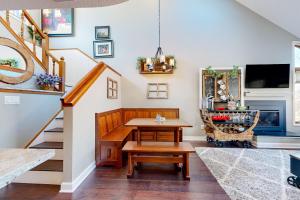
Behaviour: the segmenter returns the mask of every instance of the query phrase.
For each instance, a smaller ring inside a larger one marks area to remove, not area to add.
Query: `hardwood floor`
[[[93,171],[79,188],[72,194],[65,194],[59,193],[59,186],[20,184],[11,184],[0,190],[0,199],[11,200],[48,200],[52,199],[59,200],[75,199],[86,200],[100,199],[125,200],[135,199],[140,200],[154,200],[167,199],[178,200],[182,199],[187,200],[191,199],[194,200],[223,200],[229,198],[220,186],[204,164],[196,154],[191,154],[190,161],[190,169],[191,181],[184,181],[181,173],[176,171],[173,165],[143,164],[143,170],[136,172],[133,179],[126,179],[127,168],[115,169],[109,167],[99,168]],[[204,142],[192,142],[193,146],[208,146]]]

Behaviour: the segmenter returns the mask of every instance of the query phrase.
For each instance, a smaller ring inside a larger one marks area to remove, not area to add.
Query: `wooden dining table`
[[[134,165],[145,162],[154,163],[164,163],[169,164],[173,163],[178,169],[181,162],[183,165],[182,171],[185,179],[190,180],[189,173],[189,153],[193,153],[195,151],[191,144],[187,142],[181,142],[179,137],[181,129],[187,127],[193,127],[182,119],[169,119],[162,121],[157,121],[152,118],[137,118],[129,121],[124,126],[136,127],[137,131],[137,141],[128,141],[125,145],[122,150],[123,151],[128,153],[128,172],[127,177],[129,178],[133,177]],[[153,130],[157,129],[158,131],[165,130],[174,133],[174,142],[157,142],[141,141],[141,132],[149,130]]]
[[[193,127],[182,119],[167,119],[163,121],[157,121],[156,119],[150,118],[134,118],[126,123],[125,126],[134,127],[138,128],[137,129],[137,144],[141,146],[141,133],[142,131],[146,131],[150,129],[154,130],[157,129],[159,130],[163,128],[166,129],[166,128],[174,133],[174,141],[177,145],[179,143],[180,139],[179,140],[180,131],[182,128],[191,127]]]

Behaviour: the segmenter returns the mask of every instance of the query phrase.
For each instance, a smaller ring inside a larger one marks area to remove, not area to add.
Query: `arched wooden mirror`
[[[30,79],[32,76],[34,72],[34,64],[32,60],[31,56],[22,46],[15,42],[9,39],[0,37],[0,81],[10,84],[18,84],[26,81]]]

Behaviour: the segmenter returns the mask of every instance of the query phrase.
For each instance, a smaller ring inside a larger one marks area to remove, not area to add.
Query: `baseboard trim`
[[[280,143],[272,143],[262,142],[258,142],[254,141],[253,143],[252,141],[252,145],[256,147],[257,148],[262,148],[279,149],[300,149],[300,144],[296,144]]]
[[[206,141],[206,136],[202,135],[204,136],[183,136],[183,140],[186,141]]]
[[[63,182],[61,185],[60,193],[73,193],[87,177],[96,167],[96,165],[95,161],[89,165],[73,182]]]

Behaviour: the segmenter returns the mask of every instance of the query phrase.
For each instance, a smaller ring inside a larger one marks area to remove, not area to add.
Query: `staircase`
[[[63,115],[63,111],[61,111],[47,127],[28,147],[32,149],[55,149],[55,155],[52,159],[45,162],[36,167],[30,171],[29,171],[17,178],[14,182],[19,183],[43,184],[48,184],[59,185],[62,183],[63,171],[63,124],[64,120]]]

